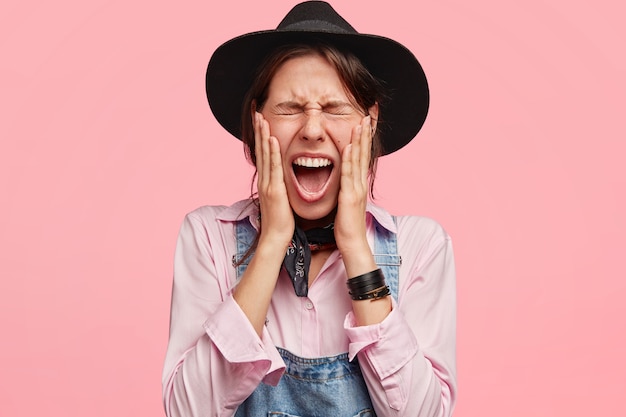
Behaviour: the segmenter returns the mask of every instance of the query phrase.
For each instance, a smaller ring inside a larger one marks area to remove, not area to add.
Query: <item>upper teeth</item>
[[[325,158],[316,158],[302,157],[298,157],[294,162],[295,165],[312,168],[323,167],[327,166],[332,164],[330,160]]]

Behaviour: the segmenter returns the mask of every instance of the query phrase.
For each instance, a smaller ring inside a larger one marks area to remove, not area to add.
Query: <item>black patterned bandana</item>
[[[323,228],[316,228],[305,231],[296,226],[292,240],[286,252],[283,265],[292,281],[296,295],[300,297],[306,297],[308,293],[308,276],[310,265],[312,251],[328,249],[335,247],[334,227],[334,223],[332,223]]]

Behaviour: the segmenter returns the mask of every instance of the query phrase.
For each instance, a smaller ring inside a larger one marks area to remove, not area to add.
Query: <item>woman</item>
[[[207,94],[214,115],[231,134],[243,140],[249,160],[257,167],[257,196],[226,207],[202,207],[187,215],[180,232],[175,259],[170,336],[163,377],[165,410],[168,416],[411,416],[449,416],[456,398],[455,353],[455,278],[451,243],[447,234],[434,221],[414,216],[394,216],[368,202],[378,156],[394,152],[410,141],[423,124],[428,106],[428,89],[421,67],[413,55],[395,40],[358,33],[325,2],[304,2],[293,8],[275,30],[251,33],[226,42],[213,55],[207,71]]]

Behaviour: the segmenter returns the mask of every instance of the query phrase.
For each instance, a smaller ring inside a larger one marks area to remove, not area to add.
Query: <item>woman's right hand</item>
[[[274,137],[270,136],[269,125],[260,113],[254,112],[255,147],[256,163],[258,179],[257,184],[261,216],[261,225],[259,239],[255,252],[233,293],[233,297],[249,320],[259,336],[261,336],[274,289],[287,248],[292,239],[295,223],[293,214],[288,198],[283,173],[282,160],[278,140]]]
[[[255,111],[254,116],[255,148],[256,164],[258,178],[257,185],[261,216],[261,231],[259,239],[259,246],[267,244],[272,246],[279,247],[285,251],[291,241],[295,226],[295,222],[292,209],[289,203],[286,187],[284,181],[284,173],[280,148],[277,138],[270,135],[269,123],[265,119],[261,113]]]

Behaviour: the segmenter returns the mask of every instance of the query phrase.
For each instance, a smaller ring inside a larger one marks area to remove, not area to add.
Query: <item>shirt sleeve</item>
[[[184,416],[233,416],[238,406],[263,382],[276,385],[284,368],[284,364],[265,328],[260,338],[246,317],[230,294],[227,273],[216,266],[214,258],[221,248],[211,246],[211,236],[220,236],[219,230],[208,230],[207,222],[195,213],[190,213],[185,219],[180,231],[175,255],[170,324],[170,335],[163,373],[163,399],[167,417]]]
[[[455,270],[451,240],[439,225],[428,219],[425,231],[424,221],[414,219],[403,224],[402,236],[421,236],[413,241],[406,241],[400,249],[403,262],[402,268],[407,268],[408,273],[401,275],[399,301],[392,301],[392,312],[379,324],[357,327],[353,313],[347,315],[344,325],[350,342],[349,347],[350,360],[357,355],[377,414],[381,417],[394,416],[411,416],[426,417],[451,415],[456,399],[456,305]]]

